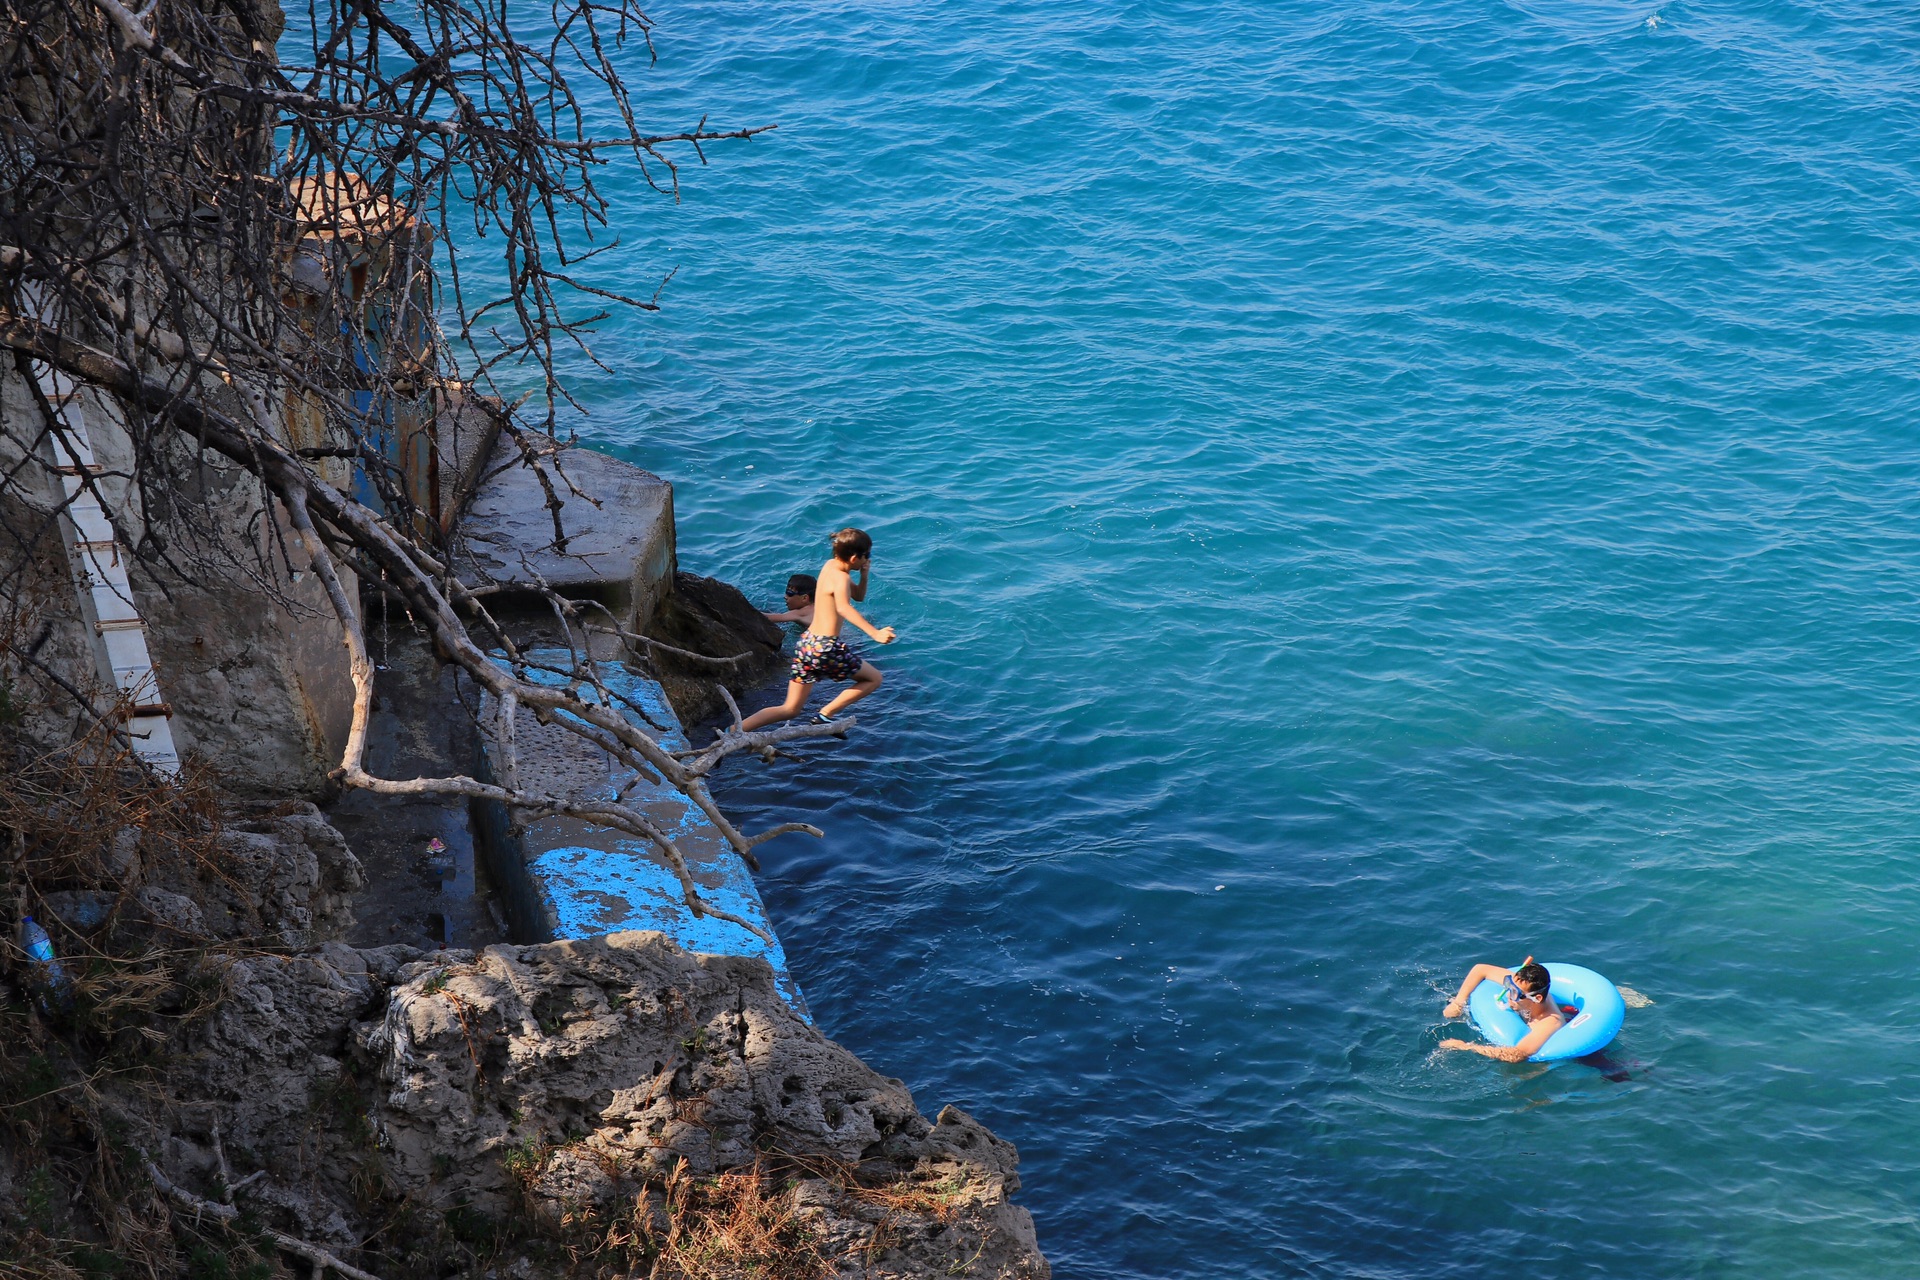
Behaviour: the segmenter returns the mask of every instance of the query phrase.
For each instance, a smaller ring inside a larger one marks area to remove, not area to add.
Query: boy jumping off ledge
[[[814,719],[818,723],[831,723],[836,713],[877,690],[883,682],[883,674],[839,637],[843,620],[850,621],[882,645],[894,642],[894,627],[874,628],[854,607],[854,602],[865,600],[870,575],[872,539],[864,530],[846,527],[832,536],[833,556],[818,573],[810,625],[796,645],[787,697],[783,704],[758,711],[741,723],[743,733],[799,716],[818,680],[852,681],[851,687],[840,692]],[[860,576],[857,582],[850,576],[857,571]]]

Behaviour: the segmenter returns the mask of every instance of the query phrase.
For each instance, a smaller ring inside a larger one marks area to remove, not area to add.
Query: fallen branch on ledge
[[[752,733],[728,732],[697,752],[671,752],[617,708],[621,700],[605,685],[562,600],[555,603],[575,665],[565,686],[524,679],[528,664],[479,598],[453,574],[451,566],[389,522],[385,516],[334,487],[279,442],[279,425],[264,395],[242,395],[248,419],[230,417],[216,397],[153,381],[115,356],[33,319],[0,311],[0,342],[165,418],[193,443],[256,475],[283,508],[290,531],[324,590],[338,623],[354,694],[350,727],[340,765],[330,775],[341,784],[388,796],[456,795],[499,802],[520,818],[572,817],[630,835],[658,849],[674,872],[689,912],[732,922],[770,943],[766,930],[702,897],[677,842],[657,822],[620,799],[580,801],[522,787],[513,740],[515,720],[522,710],[581,737],[633,771],[651,773],[689,799],[755,871],[755,847],[782,833],[823,834],[808,823],[785,823],[751,837],[740,830],[715,804],[705,780],[724,760],[741,751],[765,752],[784,742],[846,735],[852,719],[829,725],[789,724]],[[387,780],[364,767],[374,695],[374,668],[357,602],[339,568],[341,554],[397,594],[440,652],[495,701],[496,714],[478,727],[495,741],[502,768],[497,784],[463,775]],[[505,654],[504,664],[473,640],[468,623],[477,625]]]
[[[622,628],[591,625],[585,628],[588,632],[615,636],[630,644],[642,646],[653,652],[663,652],[681,659],[721,666],[735,666],[756,656],[750,652],[724,657],[717,657],[698,653],[671,645]],[[597,606],[599,602],[587,602]]]
[[[323,1247],[287,1234],[268,1226],[264,1231],[279,1247],[306,1259],[317,1267],[316,1277],[329,1268],[350,1280],[381,1280],[379,1277],[345,1262]],[[210,1217],[227,1224],[232,1224],[242,1211],[232,1204],[215,1202],[196,1195],[172,1182],[142,1152],[146,1170],[155,1187],[184,1208],[192,1210],[197,1217]]]

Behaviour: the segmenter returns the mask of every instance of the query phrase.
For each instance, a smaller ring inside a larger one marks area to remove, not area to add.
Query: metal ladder
[[[33,363],[33,374],[59,422],[59,430],[49,431],[53,470],[60,476],[67,502],[63,527],[83,617],[91,616],[97,652],[123,699],[128,735],[136,755],[165,776],[177,776],[180,763],[170,722],[172,712],[163,695],[148,646],[147,627],[135,603],[127,570],[127,556],[94,492],[87,488],[87,477],[98,477],[99,469],[91,445],[78,388],[70,376],[37,361]]]

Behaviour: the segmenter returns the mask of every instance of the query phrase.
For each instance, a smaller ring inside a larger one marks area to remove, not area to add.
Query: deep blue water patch
[[[661,65],[634,75],[649,121],[781,125],[688,174],[684,204],[616,191],[628,254],[603,283],[644,296],[674,266],[661,314],[626,318],[598,342],[613,375],[578,368],[588,438],[675,479],[683,566],[736,581],[770,605],[845,522],[877,535],[872,617],[901,629],[850,744],[729,774],[722,801],[759,817],[815,820],[829,837],[767,845],[762,889],[820,1025],[934,1104],[957,1101],[1019,1144],[1042,1240],[1063,1277],[1885,1276],[1909,1270],[1920,1236],[1908,1199],[1920,1166],[1914,920],[1919,917],[1920,462],[1916,462],[1917,28],[1869,5],[1598,2],[722,5],[700,1],[659,9]],[[1576,960],[1648,995],[1612,1048],[1629,1076],[1435,1056],[1444,994],[1470,962],[1532,953]]]

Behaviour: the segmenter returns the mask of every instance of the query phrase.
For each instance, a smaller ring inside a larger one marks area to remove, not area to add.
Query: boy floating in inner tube
[[[1441,1049],[1470,1051],[1493,1059],[1510,1062],[1524,1061],[1541,1048],[1549,1038],[1565,1024],[1566,1018],[1550,997],[1550,973],[1530,956],[1518,970],[1511,971],[1489,964],[1476,964],[1467,975],[1455,997],[1443,1010],[1448,1019],[1460,1017],[1465,1010],[1470,993],[1483,981],[1499,981],[1507,988],[1506,1001],[1528,1024],[1528,1034],[1513,1046],[1500,1046],[1449,1038],[1440,1042]]]

